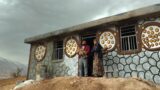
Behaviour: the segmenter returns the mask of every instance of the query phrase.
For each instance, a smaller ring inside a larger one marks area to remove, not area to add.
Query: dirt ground
[[[21,81],[27,79],[24,77],[20,77],[16,78],[4,79],[0,80],[0,90],[10,90],[15,86],[17,81]]]
[[[150,82],[147,82],[147,81],[135,78],[108,78],[110,79],[104,78],[100,78],[86,77],[88,78],[82,77],[59,77],[48,80],[45,80],[35,83],[31,85],[26,86],[18,90],[160,90],[160,86],[158,86]]]

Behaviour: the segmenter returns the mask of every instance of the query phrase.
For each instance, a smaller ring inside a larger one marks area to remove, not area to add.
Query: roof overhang
[[[160,4],[156,4],[156,5],[151,6],[138,9],[134,10],[119,14],[113,16],[107,17],[93,21],[92,21],[78,25],[67,28],[62,29],[58,30],[56,30],[52,32],[47,33],[35,36],[25,39],[24,43],[25,42],[26,43],[30,43],[44,39],[45,39],[55,36],[65,33],[73,32],[78,30],[82,30],[88,28],[96,26],[103,24],[112,23],[110,22],[115,22],[131,18],[138,17],[146,15],[155,13],[159,13],[160,15]]]

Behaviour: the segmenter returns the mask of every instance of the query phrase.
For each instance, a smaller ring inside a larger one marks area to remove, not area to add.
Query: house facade
[[[93,45],[93,40],[95,37],[103,48],[108,47],[108,53],[103,55],[103,65],[105,70],[105,74],[107,78],[116,77],[139,77],[151,81],[155,83],[160,84],[160,51],[159,53],[160,47],[160,5],[155,5],[143,8],[142,8],[124,13],[109,17],[104,18],[94,21],[89,22],[75,26],[51,32],[45,34],[32,37],[25,39],[25,43],[31,44],[30,51],[27,79],[40,79],[44,77],[71,76],[78,76],[78,56],[76,53],[77,48],[79,47],[82,40],[86,40],[88,44],[91,48]],[[89,76],[92,72],[92,65],[93,61],[90,57],[89,64]]]

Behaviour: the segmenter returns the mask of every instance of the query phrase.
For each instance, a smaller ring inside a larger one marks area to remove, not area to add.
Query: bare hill
[[[17,77],[19,78],[14,78],[4,79],[0,80],[0,90],[11,90],[16,84],[16,82],[25,80],[27,78],[23,77]]]
[[[26,86],[18,90],[160,90],[160,87],[150,82],[147,82],[147,81],[135,78],[114,78],[106,79],[108,78],[103,78],[83,77],[59,77],[55,78],[48,80],[41,81],[37,83],[35,83],[31,85]]]
[[[26,75],[27,71],[27,66],[21,63],[17,62],[13,62],[10,60],[8,60],[4,58],[0,57],[0,79],[9,78],[11,74],[11,73],[15,72],[17,68],[21,68],[22,70],[22,74],[25,75]]]

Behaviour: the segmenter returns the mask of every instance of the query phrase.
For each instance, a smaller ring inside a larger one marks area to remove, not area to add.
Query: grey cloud
[[[160,3],[160,1],[158,0],[127,0],[115,0],[117,1],[109,0],[58,0],[0,0],[0,48],[1,48],[0,52],[0,56],[3,57],[10,59],[10,60],[19,61],[27,64],[29,56],[29,45],[23,43],[25,38],[35,35],[36,35],[63,28],[90,21],[93,20],[107,16],[113,15],[119,13],[138,8],[146,6],[153,4]]]

